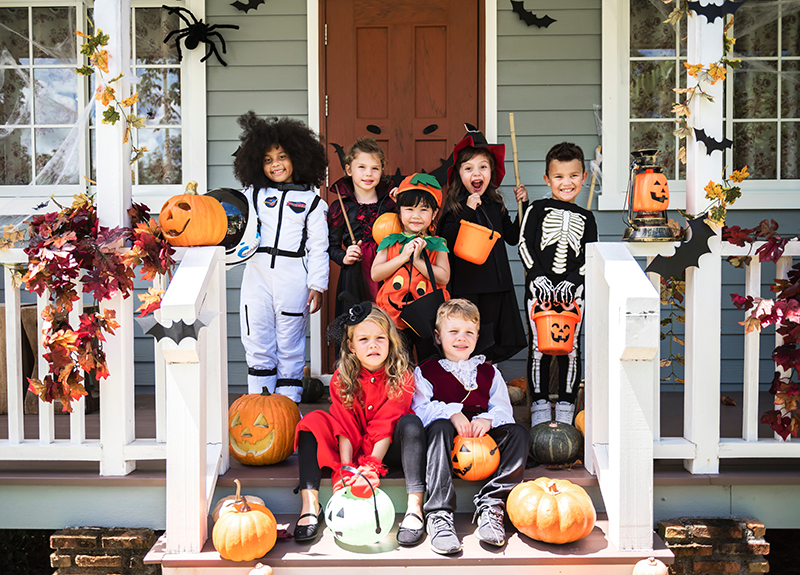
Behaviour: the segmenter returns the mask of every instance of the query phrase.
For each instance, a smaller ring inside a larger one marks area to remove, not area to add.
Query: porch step
[[[454,574],[485,573],[488,567],[493,573],[519,573],[521,567],[535,567],[537,574],[576,573],[598,575],[629,575],[635,563],[644,558],[653,556],[667,563],[672,563],[673,555],[655,533],[653,551],[629,552],[616,550],[606,536],[608,521],[602,513],[592,533],[581,541],[565,545],[552,545],[533,540],[517,532],[507,523],[507,542],[503,547],[497,548],[485,545],[476,538],[471,514],[458,513],[454,524],[463,544],[462,551],[452,556],[440,556],[429,548],[427,537],[420,545],[411,548],[401,547],[396,543],[397,524],[403,519],[400,513],[392,530],[383,540],[371,546],[351,547],[337,542],[328,528],[312,544],[299,544],[291,538],[279,539],[273,549],[263,558],[247,562],[234,562],[221,559],[209,538],[200,554],[165,554],[165,538],[161,538],[146,556],[145,563],[160,563],[164,574],[245,575],[259,562],[272,566],[276,575],[300,574],[318,572],[353,575],[379,571],[381,575],[415,572],[431,572],[435,568],[437,574]],[[296,515],[277,515],[279,527],[293,529]]]

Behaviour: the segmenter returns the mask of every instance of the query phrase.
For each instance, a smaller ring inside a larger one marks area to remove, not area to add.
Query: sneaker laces
[[[453,531],[455,531],[454,525],[454,521],[453,516],[445,512],[440,512],[438,513],[433,513],[429,515],[429,520],[432,524],[432,530],[436,530],[443,526],[440,524],[444,523],[444,526],[448,528]]]

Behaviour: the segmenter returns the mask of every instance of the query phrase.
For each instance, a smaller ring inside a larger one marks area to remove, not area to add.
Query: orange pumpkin
[[[506,507],[509,518],[517,530],[531,538],[548,543],[563,544],[579,540],[590,534],[596,521],[596,513],[591,499],[583,488],[566,480],[557,480],[544,477],[540,477],[534,480],[518,484],[508,496]]]
[[[634,181],[633,210],[637,212],[643,211],[652,212],[657,212],[666,210],[669,205],[669,191],[668,182],[665,174],[661,173],[660,168],[647,168],[644,173],[637,174]]]
[[[186,193],[172,197],[166,201],[160,212],[158,221],[168,242],[172,245],[181,247],[196,246],[211,246],[220,244],[226,237],[228,226],[228,219],[222,204],[214,197],[196,194],[197,183],[192,181],[187,184]]]
[[[524,391],[528,390],[527,389],[527,380],[525,377],[516,378],[507,382],[507,385],[510,386],[516,387]]]
[[[212,511],[212,522],[216,523],[219,518],[219,516],[233,509],[236,503],[241,501],[242,499],[246,500],[249,505],[258,504],[264,506],[265,504],[261,498],[250,495],[241,496],[241,485],[238,479],[234,479],[237,488],[235,495],[227,496],[219,500]]]
[[[480,437],[471,438],[456,436],[454,440],[454,445],[451,455],[454,473],[465,480],[476,481],[486,479],[496,471],[500,462],[500,455],[498,447],[492,437],[487,434]]]
[[[396,213],[392,212],[387,212],[378,217],[373,224],[372,231],[372,235],[375,242],[379,244],[384,237],[394,233],[402,233],[402,228],[399,219]]]
[[[297,405],[288,397],[277,394],[271,394],[264,386],[262,394],[246,394],[236,399],[229,409],[229,442],[231,457],[246,465],[270,465],[285,460],[294,450],[294,440],[295,430],[301,416]]]
[[[249,504],[245,499],[239,499],[230,510],[222,514],[214,526],[212,533],[212,542],[222,558],[234,561],[248,561],[261,557],[271,550],[277,541],[277,524],[274,516],[271,511],[261,504]],[[241,487],[237,479],[237,494]]]
[[[581,410],[576,416],[574,425],[585,437],[585,410]]]

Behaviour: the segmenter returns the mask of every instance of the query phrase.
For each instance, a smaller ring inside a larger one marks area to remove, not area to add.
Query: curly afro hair
[[[252,110],[239,117],[237,121],[243,131],[240,136],[241,144],[235,155],[234,174],[244,187],[252,186],[257,188],[269,187],[272,183],[264,173],[263,164],[266,152],[279,144],[288,155],[293,165],[292,179],[293,183],[312,187],[319,187],[324,179],[327,162],[325,150],[316,133],[300,121],[288,118],[259,118]]]

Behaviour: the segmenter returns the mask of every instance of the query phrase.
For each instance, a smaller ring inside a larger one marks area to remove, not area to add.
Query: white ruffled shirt
[[[423,376],[419,366],[414,371],[415,381],[415,392],[411,406],[414,412],[421,420],[425,428],[436,419],[448,419],[453,415],[462,411],[463,403],[446,403],[433,399],[433,384]],[[494,373],[489,395],[487,412],[476,415],[474,419],[486,419],[492,421],[492,429],[505,424],[514,423],[513,411],[511,405],[505,380],[496,366],[492,366]],[[454,375],[462,384],[467,391],[477,388],[477,367],[485,362],[485,355],[477,355],[469,359],[456,362],[445,359],[438,360],[443,369]]]

